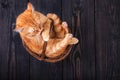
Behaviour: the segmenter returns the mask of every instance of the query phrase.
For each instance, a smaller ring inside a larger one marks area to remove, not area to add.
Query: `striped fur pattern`
[[[33,5],[30,3],[28,3],[27,8],[24,12],[19,15],[16,20],[16,28],[14,30],[20,34],[22,41],[24,41],[27,47],[29,47],[30,50],[40,55],[41,53],[42,55],[42,51],[43,47],[45,41],[47,41],[47,43],[45,55],[46,56],[50,58],[52,58],[56,57],[60,55],[65,51],[67,46],[70,45],[78,43],[78,39],[74,37],[73,36],[70,32],[69,34],[68,24],[66,22],[62,22],[59,17],[55,14],[51,13],[48,13],[45,17],[45,15],[37,11],[35,11]],[[53,27],[51,31],[51,23],[53,23]]]

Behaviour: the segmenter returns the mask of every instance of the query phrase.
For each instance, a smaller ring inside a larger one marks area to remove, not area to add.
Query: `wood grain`
[[[119,45],[120,27],[119,29],[120,23],[119,25],[120,19],[120,6],[117,4],[120,4],[120,1],[118,0],[106,0],[104,1],[98,0],[94,3],[96,3],[95,8],[96,13],[95,14],[95,20],[96,30],[95,28],[96,34],[96,73],[97,71],[96,79],[99,80],[119,80],[120,78],[119,74],[120,75],[119,71],[120,73],[120,68],[117,67],[120,66],[119,53],[120,49],[119,51]]]
[[[67,0],[63,0],[62,3],[62,18],[68,22],[70,26],[69,26],[73,34],[78,38],[79,38],[79,43],[73,47],[73,51],[71,51],[71,53],[67,59],[63,63],[63,80],[95,80],[95,43],[94,20],[94,0],[71,0],[68,2]]]
[[[0,1],[0,46],[1,44],[0,49],[0,80],[8,80],[8,79],[13,77],[12,73],[10,77],[9,74],[10,72],[11,74],[11,69],[13,68],[9,68],[13,66],[10,64],[12,64],[11,60],[12,62],[11,55],[13,55],[11,52],[11,39],[10,41],[11,37],[11,31],[10,33],[11,29],[12,17],[12,5],[13,1],[1,0]]]
[[[16,68],[15,67],[16,71],[16,79],[14,80],[29,80],[30,76],[29,78],[30,75],[29,74],[30,71],[29,70],[30,68],[29,55],[28,53],[23,46],[21,39],[18,33],[13,32],[14,47],[16,49],[14,50],[15,54]],[[13,19],[15,24],[15,21],[18,15],[26,9],[28,1],[26,0],[21,0],[19,1],[13,0],[14,3],[12,4],[14,9],[13,10],[13,14],[14,12],[13,16],[14,18]]]
[[[66,0],[0,0],[0,80],[120,80],[120,47],[120,0]],[[36,10],[41,12],[45,14],[50,13],[56,13],[63,21],[67,21],[69,25],[69,27],[71,31],[74,35],[76,37],[79,39],[79,43],[77,45],[73,46],[72,50],[69,56],[62,61],[61,61],[57,63],[49,63],[41,61],[38,60],[32,57],[24,48],[20,38],[19,34],[18,34],[12,31],[15,26],[15,21],[17,16],[26,9],[27,5],[29,1],[33,4]]]

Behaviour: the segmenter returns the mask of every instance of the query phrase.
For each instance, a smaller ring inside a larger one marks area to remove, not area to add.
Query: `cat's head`
[[[40,26],[41,22],[38,23],[36,20],[36,16],[35,16],[38,12],[35,11],[33,5],[30,3],[28,3],[26,10],[19,15],[16,20],[16,26],[14,30],[14,31],[19,33],[22,40],[26,45],[28,47],[33,51],[36,51],[36,54],[38,52],[39,53],[40,52],[41,54],[41,50],[38,48],[41,48],[43,45],[43,39],[41,37],[40,33],[42,32],[42,28]],[[39,16],[41,16],[41,14],[36,15]],[[40,20],[40,17],[39,18]]]
[[[36,27],[37,23],[36,25],[36,21],[35,21],[33,16],[32,15],[34,11],[34,8],[31,3],[28,3],[27,8],[24,12],[19,15],[16,20],[16,28],[13,30],[19,33],[23,32],[25,29],[28,29],[28,33],[30,31],[29,28],[33,28]],[[31,30],[32,32],[32,29]]]
[[[42,33],[43,40],[48,41],[49,37],[50,24],[51,22],[46,16],[39,12],[35,11],[33,5],[30,3],[28,3],[27,8],[24,12],[19,15],[16,20],[16,28],[13,30],[19,33],[21,34],[19,35],[25,36],[29,35],[30,37],[30,35],[35,36],[41,33],[42,31]],[[41,30],[43,30],[43,26],[44,27],[44,31]]]

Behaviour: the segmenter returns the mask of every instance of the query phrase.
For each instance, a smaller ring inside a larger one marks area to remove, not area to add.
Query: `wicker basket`
[[[30,54],[35,58],[41,61],[49,62],[53,62],[52,63],[60,61],[67,57],[70,52],[72,48],[72,44],[71,46],[67,46],[66,50],[63,52],[65,53],[63,53],[59,56],[52,58],[51,58],[44,56],[44,57],[40,55],[39,55],[36,53],[30,50],[27,45],[23,42],[23,44],[25,48],[29,53]]]

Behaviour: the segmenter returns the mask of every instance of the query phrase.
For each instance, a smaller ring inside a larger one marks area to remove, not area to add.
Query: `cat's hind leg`
[[[69,42],[67,41],[70,40],[72,38],[72,34],[66,34],[65,38],[63,39],[53,39],[49,40],[48,45],[47,43],[46,53],[45,53],[47,57],[49,57],[53,58],[58,56],[62,54],[63,52],[64,54],[64,50],[65,52],[67,45],[68,47]]]
[[[67,23],[65,22],[61,22],[60,18],[55,14],[51,13],[49,13],[48,12],[47,17],[53,20],[54,29],[56,34],[56,37],[60,38],[64,38],[66,33],[68,33],[69,32]]]
[[[79,41],[75,38],[73,38],[73,35],[69,33],[65,35],[65,38],[58,41],[58,39],[55,40],[55,39],[49,42],[48,43],[46,55],[48,57],[56,57],[62,54],[63,52],[64,54],[64,50],[65,51],[67,46],[73,44],[75,44]]]

